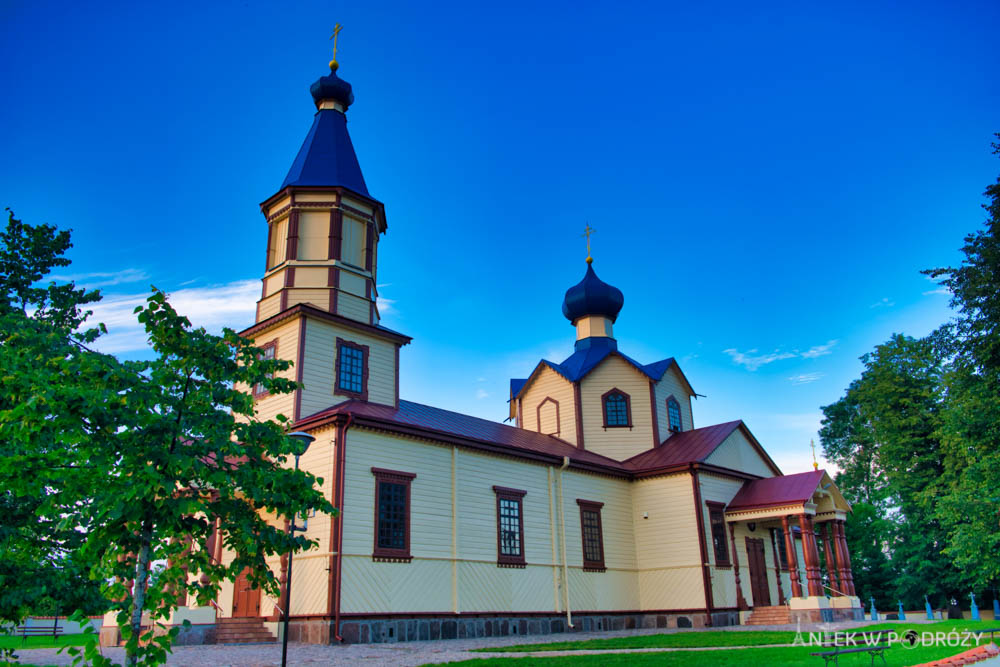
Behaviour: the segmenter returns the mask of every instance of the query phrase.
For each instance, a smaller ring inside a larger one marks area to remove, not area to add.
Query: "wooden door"
[[[254,617],[259,616],[260,606],[260,590],[253,587],[249,580],[247,575],[249,570],[245,569],[236,579],[234,585],[234,595],[232,617]]]
[[[746,544],[750,581],[754,607],[771,606],[763,539],[746,537]]]

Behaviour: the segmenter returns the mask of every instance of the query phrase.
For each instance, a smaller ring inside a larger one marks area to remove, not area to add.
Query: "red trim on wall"
[[[574,391],[574,399],[576,420],[576,446],[581,449],[585,449],[584,434],[582,412],[582,403],[580,382],[573,383]]]
[[[295,391],[294,416],[293,421],[298,421],[301,417],[301,405],[303,388],[304,362],[304,357],[306,321],[306,317],[301,317],[299,321],[298,350],[297,350],[295,363],[296,371],[296,381],[299,386]]]
[[[605,559],[604,542],[603,538],[602,509],[604,505],[602,502],[590,501],[578,498],[576,501],[579,507],[580,512],[581,540],[583,567],[583,571],[598,572],[606,572]],[[600,552],[600,560],[588,560],[587,555],[584,516],[585,511],[595,512],[597,516],[598,540]]]
[[[527,491],[494,485],[493,487],[496,497],[497,552],[497,566],[502,567],[517,567],[522,568],[526,567],[524,533],[524,514],[523,499]],[[516,502],[518,507],[519,537],[519,555],[503,554],[501,548],[502,541],[501,536],[501,500]]]
[[[297,260],[299,214],[299,210],[293,210],[289,217],[289,225],[286,246],[286,261]]]
[[[712,626],[711,614],[714,602],[711,588],[710,567],[707,551],[701,493],[697,470],[691,470],[691,475],[694,498],[694,505],[696,513],[696,521],[702,566],[703,587],[706,604],[705,612],[707,616],[707,625]]]
[[[558,437],[561,433],[560,409],[560,405],[558,401],[550,396],[546,396],[536,407],[536,431],[541,433],[541,410],[544,405],[549,402],[553,403],[555,405],[556,413],[556,432],[548,435],[554,435]]]
[[[655,398],[655,384],[651,379],[649,383],[650,393],[650,404],[652,424],[653,448],[658,447],[661,443],[658,434],[658,411]]]
[[[368,401],[369,359],[369,346],[360,344],[338,337],[336,343],[337,345],[334,372],[335,372],[334,383],[334,395],[346,396],[364,401]],[[355,392],[341,388],[339,384],[340,374],[341,350],[346,347],[351,348],[362,352],[362,392]]]
[[[328,246],[329,259],[339,260],[342,254],[343,216],[342,211],[338,209],[331,210],[331,227],[329,237],[329,248]]]
[[[726,525],[725,520],[725,513],[726,503],[711,501],[706,501],[705,504],[708,508],[709,512],[709,527],[714,529],[712,521],[712,514],[718,512],[722,519],[723,533],[723,538],[722,545],[725,550],[725,560],[720,560],[714,544],[714,532],[711,533],[712,539],[712,555],[715,561],[715,566],[727,568],[732,567],[733,563],[729,551],[725,529]]]
[[[615,387],[601,395],[601,406],[603,426],[605,429],[612,428],[632,428],[633,424],[631,406],[631,398],[629,394]],[[621,425],[617,424],[613,425],[608,424],[607,419],[606,400],[615,393],[621,395],[625,398],[626,410],[627,424]]]
[[[338,302],[340,270],[330,266],[330,276],[327,277],[331,285],[330,294],[330,304],[329,308],[330,312],[336,314]]]
[[[365,225],[366,242],[364,251],[365,255],[365,270],[371,272],[373,264],[373,249],[376,236],[374,232],[374,224],[370,222]]]
[[[397,562],[409,562],[412,558],[410,552],[411,536],[411,483],[417,474],[393,470],[372,467],[371,471],[375,478],[374,521],[374,531],[373,560]],[[380,500],[379,486],[383,483],[402,484],[405,488],[404,549],[395,549],[380,547],[378,541]]]

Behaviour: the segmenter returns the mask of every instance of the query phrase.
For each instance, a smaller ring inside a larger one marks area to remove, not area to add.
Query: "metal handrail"
[[[833,588],[824,584],[821,584],[823,588],[827,589],[842,596],[846,597],[850,597],[849,595],[843,592]]]
[[[222,607],[214,600],[209,600],[210,604],[214,607],[216,608],[219,613],[220,616],[224,617],[224,611]]]

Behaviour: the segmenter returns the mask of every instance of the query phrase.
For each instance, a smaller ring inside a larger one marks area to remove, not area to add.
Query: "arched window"
[[[617,389],[613,389],[602,396],[602,403],[604,423],[604,428],[619,427],[632,427],[629,395]]]
[[[672,396],[667,399],[667,409],[669,429],[674,432],[679,432],[683,430],[682,423],[682,419],[680,405],[676,399]]]

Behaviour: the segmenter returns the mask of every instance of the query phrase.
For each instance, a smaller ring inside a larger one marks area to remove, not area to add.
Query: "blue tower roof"
[[[317,110],[313,124],[302,145],[281,187],[294,186],[341,186],[370,198],[347,128],[347,120],[344,112],[331,108]],[[314,83],[310,90],[317,105],[324,100],[331,100],[340,104],[345,111],[354,100],[351,85],[332,72]]]
[[[586,316],[604,316],[614,323],[624,303],[624,297],[620,290],[600,280],[594,271],[592,265],[588,263],[586,274],[581,282],[567,290],[562,307],[562,311],[565,317],[574,323],[580,318]]]

